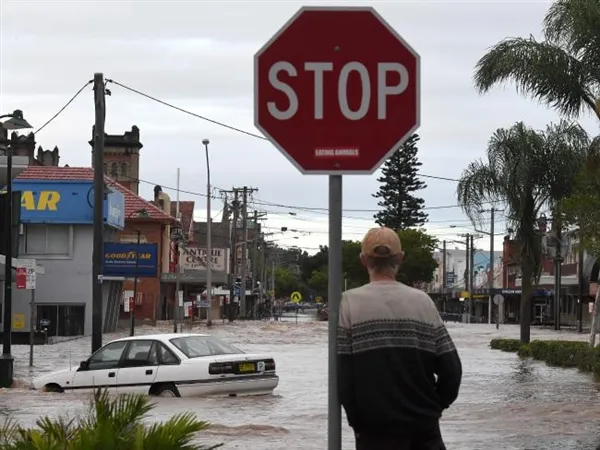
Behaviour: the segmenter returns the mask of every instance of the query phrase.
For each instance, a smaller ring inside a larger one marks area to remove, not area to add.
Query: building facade
[[[19,240],[19,258],[35,260],[44,267],[44,275],[36,278],[34,315],[37,329],[46,329],[49,336],[74,336],[91,334],[92,312],[93,196],[93,172],[87,168],[51,167],[33,166],[24,170],[13,182],[13,189],[21,192],[21,219],[22,227]],[[116,330],[123,278],[104,277],[103,286],[103,323],[105,332]],[[119,191],[107,189],[104,211],[105,239],[111,240],[124,225],[124,195]],[[20,320],[13,319],[13,331],[28,331],[31,317],[31,291],[18,289],[14,286],[13,291],[13,317],[18,316]],[[17,322],[23,325],[18,328],[14,326]]]

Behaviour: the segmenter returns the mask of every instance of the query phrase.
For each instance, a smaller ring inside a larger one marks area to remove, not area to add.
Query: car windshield
[[[233,354],[240,354],[245,353],[239,349],[213,337],[203,336],[188,336],[169,339],[170,342],[184,354],[189,358],[195,358],[209,356]]]

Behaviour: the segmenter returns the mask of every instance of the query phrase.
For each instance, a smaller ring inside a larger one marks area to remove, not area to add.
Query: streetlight
[[[208,146],[210,142],[209,139],[202,139],[202,144],[204,145],[206,158],[207,180],[207,247],[206,251],[207,255],[206,264],[206,283],[208,304],[207,315],[207,327],[212,325],[212,278],[212,234],[211,225],[212,221],[211,216],[211,189],[210,170],[209,153]]]
[[[13,359],[11,355],[12,296],[12,199],[12,147],[10,139],[6,148],[7,170],[6,194],[7,198],[5,216],[5,258],[4,291],[3,338],[3,350],[0,359],[0,387],[7,388],[11,387],[13,380]],[[2,123],[2,127],[7,130],[28,129],[33,127],[23,118],[23,114],[21,110],[16,110],[11,114],[0,115],[0,119],[5,118],[9,118]]]
[[[133,300],[133,304],[130,304],[130,336],[135,336],[135,306],[137,298],[138,275],[139,261],[139,252],[141,233],[141,229],[136,230],[137,235],[136,254],[134,274],[134,283]],[[127,217],[129,219],[133,218],[134,213],[136,218],[150,217],[149,216],[148,212],[144,209],[140,209],[135,211]]]

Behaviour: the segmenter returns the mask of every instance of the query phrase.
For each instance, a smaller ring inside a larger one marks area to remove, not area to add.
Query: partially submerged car
[[[249,354],[215,337],[199,334],[185,334],[181,333],[138,336],[119,339],[106,344],[76,368],[71,368],[40,376],[33,381],[34,389],[56,392],[73,392],[92,391],[99,388],[106,388],[117,393],[145,393],[158,396],[185,397],[220,395],[261,395],[273,393],[279,382],[273,357],[263,354]]]

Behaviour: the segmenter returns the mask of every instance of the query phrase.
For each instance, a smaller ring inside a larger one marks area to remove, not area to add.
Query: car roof
[[[192,337],[211,337],[207,334],[191,333],[165,333],[163,334],[157,334],[141,335],[131,336],[113,340],[112,342],[122,341],[139,340],[148,340],[148,339],[161,341],[162,342],[166,342],[173,338]]]

